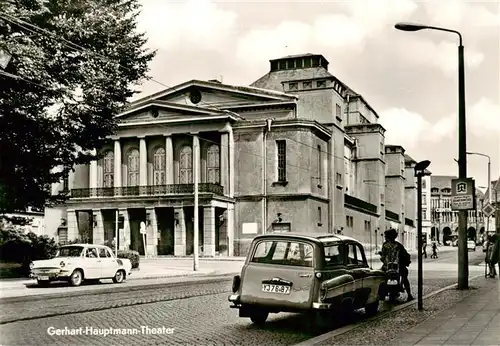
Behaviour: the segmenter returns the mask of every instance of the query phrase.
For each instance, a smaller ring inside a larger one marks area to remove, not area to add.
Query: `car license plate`
[[[398,284],[397,280],[388,280],[387,284],[390,285],[396,285]]]
[[[290,286],[279,285],[267,284],[262,284],[262,291],[265,292],[273,293],[286,294],[290,294],[291,291]]]
[[[44,281],[45,280],[49,280],[49,277],[47,276],[40,276],[36,279]]]

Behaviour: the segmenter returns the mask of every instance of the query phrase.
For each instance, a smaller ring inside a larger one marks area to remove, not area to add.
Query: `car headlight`
[[[62,269],[65,265],[65,262],[63,261],[60,262],[60,266]]]
[[[31,271],[34,267],[34,263],[32,262],[30,262],[29,267]]]

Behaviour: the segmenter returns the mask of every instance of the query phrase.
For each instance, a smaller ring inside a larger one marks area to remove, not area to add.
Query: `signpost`
[[[484,206],[482,210],[485,216],[488,217],[489,217],[495,213],[495,208],[489,203],[487,203],[486,206]]]
[[[452,179],[451,183],[452,187],[451,210],[459,210],[459,221],[458,244],[458,273],[459,289],[465,289],[468,285],[469,267],[468,260],[467,237],[467,210],[475,210],[476,206],[475,199],[475,186],[473,178],[459,178],[457,179]]]
[[[451,206],[452,210],[476,210],[475,199],[475,186],[473,178],[466,178],[464,179],[453,179],[451,183],[452,183],[452,193]]]

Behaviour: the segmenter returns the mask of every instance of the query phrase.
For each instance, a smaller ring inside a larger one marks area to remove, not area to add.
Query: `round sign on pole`
[[[140,225],[140,233],[142,234],[146,234],[146,226],[144,222],[141,222]]]

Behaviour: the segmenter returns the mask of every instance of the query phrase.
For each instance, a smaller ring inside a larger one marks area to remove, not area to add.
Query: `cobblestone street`
[[[114,294],[94,294],[78,297],[45,299],[39,301],[8,303],[2,305],[2,324],[0,330],[2,344],[11,345],[43,344],[48,345],[84,345],[135,344],[140,345],[163,344],[212,344],[253,345],[260,344],[289,345],[303,341],[316,335],[306,329],[303,315],[289,314],[272,314],[264,327],[255,327],[249,319],[239,318],[237,310],[230,309],[227,299],[231,284],[230,279],[221,281],[160,287],[144,287],[143,291],[122,292]],[[113,328],[120,329],[124,328],[137,329],[138,333],[134,335],[49,335],[48,331],[51,327],[57,329],[74,329],[92,327],[96,329]],[[447,268],[444,262],[442,270],[431,270],[426,273],[424,294],[456,282],[455,272]],[[149,334],[141,331],[141,326],[152,328],[174,328],[171,334]],[[471,267],[471,276],[480,272],[480,267]],[[415,269],[413,270],[411,280],[416,293]],[[30,320],[7,323],[8,320],[25,318]],[[98,311],[76,313],[93,308],[101,309]],[[60,316],[42,317],[47,314]],[[449,262],[449,257],[442,260]]]

